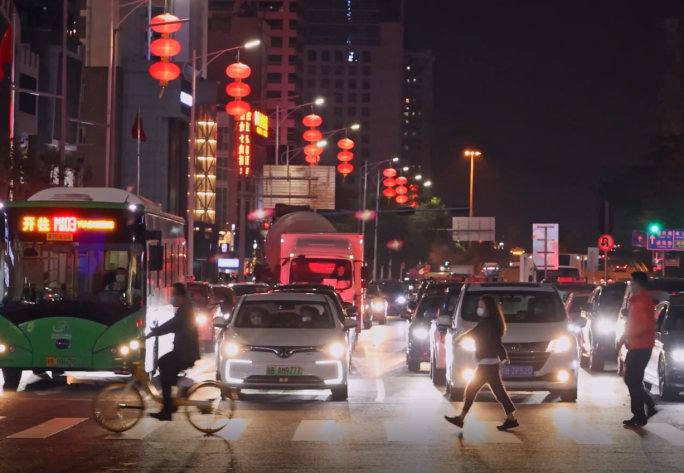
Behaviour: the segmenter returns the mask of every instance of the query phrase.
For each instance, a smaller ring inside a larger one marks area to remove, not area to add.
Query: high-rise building
[[[661,135],[665,137],[672,136],[681,136],[684,117],[684,20],[672,18],[664,21],[665,40],[664,45],[664,74],[662,86],[661,121]]]
[[[302,100],[308,102],[319,96],[326,97],[326,105],[315,110],[323,117],[322,133],[350,126],[357,123],[361,125],[360,131],[354,133],[356,159],[352,164],[357,168],[366,160],[373,162],[401,156],[402,148],[403,46],[403,30],[400,0],[371,0],[360,2],[350,2],[346,0],[307,0],[302,4],[300,62],[303,73],[300,85]],[[322,164],[337,164],[336,138],[322,155]],[[345,182],[353,183],[356,177],[353,173]]]
[[[430,173],[433,138],[432,110],[433,106],[433,78],[434,58],[433,53],[429,51],[405,53],[404,58],[404,89],[402,118],[403,122],[403,145],[402,156],[417,170],[424,174]]]

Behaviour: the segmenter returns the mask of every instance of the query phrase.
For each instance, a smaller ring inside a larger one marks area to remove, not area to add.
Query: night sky
[[[519,10],[476,12],[455,7],[445,12],[445,2],[436,0],[406,0],[406,50],[432,49],[436,57],[434,89],[435,105],[433,168],[436,184],[435,193],[452,206],[468,206],[469,162],[461,152],[472,145],[484,153],[475,170],[475,216],[496,216],[498,238],[531,248],[531,223],[560,223],[561,242],[574,252],[586,252],[587,246],[595,246],[598,235],[598,190],[602,181],[610,180],[641,156],[659,131],[662,29],[660,21],[640,18],[587,19],[535,13]],[[434,11],[440,14],[427,16],[425,11]]]

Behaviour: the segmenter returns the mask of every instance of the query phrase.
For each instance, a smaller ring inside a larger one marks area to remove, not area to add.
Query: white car
[[[357,326],[356,320],[345,319],[344,323],[335,315],[333,302],[324,294],[278,293],[245,295],[239,300],[230,319],[215,319],[215,326],[222,328],[218,343],[218,356],[217,375],[224,384],[239,391],[243,389],[273,389],[282,390],[321,389],[331,389],[333,401],[345,401],[348,395],[349,348],[345,338],[346,330]]]
[[[504,312],[507,328],[503,341],[510,360],[510,365],[501,365],[504,386],[510,391],[547,391],[560,395],[561,401],[576,402],[578,386],[579,354],[576,340],[569,327],[566,312],[557,289],[550,285],[530,283],[482,283],[466,285],[459,301],[453,321],[445,339],[447,368],[446,375],[447,392],[452,401],[462,400],[465,388],[472,378],[476,364],[474,359],[475,341],[467,337],[457,342],[457,338],[475,326],[479,319],[476,313],[478,302],[481,296],[488,294],[494,297]]]

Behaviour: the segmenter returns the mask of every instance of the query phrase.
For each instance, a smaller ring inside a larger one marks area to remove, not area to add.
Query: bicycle
[[[134,427],[143,416],[146,409],[145,400],[150,400],[160,405],[163,403],[161,396],[153,394],[150,388],[150,380],[141,361],[135,361],[133,365],[131,380],[126,383],[116,382],[104,387],[96,396],[93,402],[94,419],[104,428],[113,432],[124,432]],[[198,430],[206,434],[213,434],[223,429],[234,414],[234,403],[229,390],[225,396],[224,391],[219,384],[213,381],[205,381],[194,384],[189,388],[185,396],[174,398],[174,407],[183,408],[190,424]],[[144,360],[144,355],[140,357]]]

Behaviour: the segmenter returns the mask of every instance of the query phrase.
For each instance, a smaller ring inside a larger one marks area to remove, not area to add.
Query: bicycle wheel
[[[225,400],[222,395],[222,388],[216,383],[212,381],[205,381],[197,384],[190,388],[186,401],[198,403],[195,405],[187,405],[185,409],[186,415],[190,423],[199,431],[209,434],[218,432],[226,426],[233,415],[234,411],[234,404],[230,394]]]
[[[135,386],[123,383],[113,383],[103,388],[96,396],[93,403],[94,419],[104,428],[113,432],[123,432],[128,430],[135,426],[143,415],[145,408],[144,401],[139,391]]]

